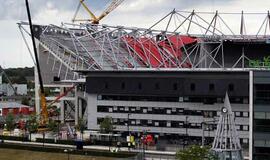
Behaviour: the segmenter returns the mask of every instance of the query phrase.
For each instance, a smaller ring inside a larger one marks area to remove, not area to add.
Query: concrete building
[[[95,130],[99,130],[99,125],[105,116],[111,116],[116,127],[115,131],[126,132],[129,124],[129,130],[134,134],[139,134],[145,131],[157,135],[162,139],[166,139],[170,140],[176,137],[180,139],[187,136],[191,139],[196,140],[199,144],[204,133],[207,141],[211,142],[215,135],[217,120],[222,108],[225,94],[227,90],[231,100],[232,108],[236,118],[236,124],[240,139],[242,144],[248,145],[249,141],[249,72],[237,71],[203,71],[151,70],[145,70],[143,71],[93,71],[88,72],[86,81],[88,129]],[[206,124],[205,129],[202,128],[203,122]]]
[[[14,90],[15,90],[17,95],[27,95],[27,84],[12,84],[12,86],[9,84],[0,84],[0,91],[1,95],[7,96],[11,96],[15,95]]]

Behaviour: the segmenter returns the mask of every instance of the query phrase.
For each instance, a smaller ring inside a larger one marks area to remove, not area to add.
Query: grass
[[[68,155],[63,153],[55,153],[37,152],[24,150],[6,149],[1,148],[0,151],[0,160],[68,160]],[[101,157],[95,157],[80,155],[69,155],[69,160],[113,160],[113,158]]]

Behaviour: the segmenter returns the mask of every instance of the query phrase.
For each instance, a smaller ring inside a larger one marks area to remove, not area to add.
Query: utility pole
[[[127,122],[128,136],[129,137],[128,140],[129,140],[128,143],[128,151],[130,151],[131,141],[130,131],[129,124],[129,116],[132,114],[128,113],[127,116]]]
[[[185,119],[185,125],[186,129],[185,127],[186,131],[186,136],[185,134],[186,138],[186,144],[187,146],[189,142],[188,131],[188,116],[186,116]]]
[[[204,133],[205,127],[205,123],[203,118],[202,127],[202,146],[204,146],[205,137]]]

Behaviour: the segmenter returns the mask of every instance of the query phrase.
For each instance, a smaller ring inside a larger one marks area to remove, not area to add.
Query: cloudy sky
[[[124,0],[126,1],[100,23],[125,26],[148,27],[175,8],[178,10],[192,11],[194,9],[197,11],[214,11],[218,10],[221,12],[239,12],[243,10],[246,12],[268,12],[270,5],[270,0],[190,0]],[[24,0],[0,0],[0,55],[1,53],[0,63],[4,68],[13,67],[33,66],[32,60],[27,50],[16,23],[27,20]],[[62,22],[70,22],[76,9],[79,0],[29,0],[31,8],[34,23],[43,24],[56,24],[58,25]],[[99,14],[110,0],[86,0],[88,5],[95,13]],[[82,10],[79,14],[82,17],[86,16]]]

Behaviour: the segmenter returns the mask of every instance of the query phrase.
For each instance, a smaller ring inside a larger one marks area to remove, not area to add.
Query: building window
[[[270,119],[270,112],[266,112],[266,119]]]
[[[209,91],[214,91],[215,89],[215,85],[211,83],[210,85],[209,83]]]
[[[235,112],[235,117],[241,117],[241,112]]]
[[[173,90],[178,90],[178,87],[177,83],[174,83],[173,86]]]
[[[184,98],[183,97],[179,97],[179,102],[183,102],[184,100]]]
[[[248,126],[247,125],[243,125],[243,131],[248,131]]]
[[[98,95],[97,98],[97,100],[102,100],[102,95]]]
[[[136,125],[136,121],[135,120],[131,120],[131,125]]]
[[[123,81],[121,84],[121,89],[125,89],[125,83]]]
[[[131,112],[135,112],[136,110],[136,108],[135,107],[131,107],[130,111],[131,109]]]
[[[171,127],[171,122],[167,122],[167,127]]]
[[[157,90],[160,89],[159,83],[156,83],[155,86],[156,91]]]
[[[128,112],[129,111],[129,107],[125,107],[125,111]]]
[[[193,82],[190,86],[190,90],[193,91],[195,91],[196,87],[194,83]]]
[[[254,118],[257,119],[265,119],[265,112],[254,112]]]
[[[248,139],[244,138],[243,139],[243,143],[248,144]]]
[[[248,115],[248,112],[243,112],[243,117],[248,117],[249,113]]]
[[[113,108],[110,107],[109,110],[109,112],[113,112]]]
[[[229,88],[228,86],[229,90],[230,91],[234,91],[234,85],[233,84],[229,84]]]
[[[147,109],[145,107],[143,110],[143,113],[147,113]]]

